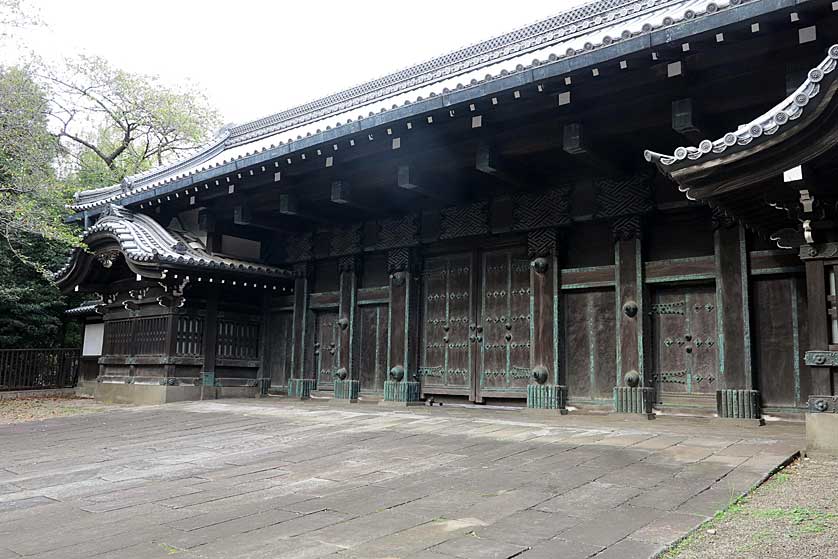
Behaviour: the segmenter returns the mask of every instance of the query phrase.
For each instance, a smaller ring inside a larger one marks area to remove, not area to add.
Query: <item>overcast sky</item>
[[[37,8],[45,25],[35,33],[28,33],[27,40],[36,50],[50,58],[82,52],[104,56],[116,65],[130,71],[160,75],[166,82],[177,83],[190,79],[203,89],[228,123],[242,123],[297,105],[549,16],[583,2],[579,0],[518,0],[514,2],[469,2],[450,0],[427,0],[407,2],[375,0],[274,1],[240,0],[233,1],[153,0],[130,2],[110,0],[28,0],[29,5]]]

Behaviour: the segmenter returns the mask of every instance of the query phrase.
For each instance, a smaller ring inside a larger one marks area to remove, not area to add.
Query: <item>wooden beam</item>
[[[318,222],[327,222],[328,220],[304,211],[300,210],[298,196],[294,194],[280,194],[280,202],[279,213],[280,215],[293,216],[302,219]]]
[[[330,201],[335,204],[355,208],[367,212],[373,212],[374,209],[357,201],[353,194],[353,190],[351,185],[348,181],[342,180],[336,180],[331,183],[331,188]]]
[[[621,169],[615,165],[612,158],[600,155],[592,149],[585,134],[585,129],[582,123],[568,123],[563,126],[562,143],[563,150],[567,153],[576,157],[582,162],[593,169],[604,171],[609,174],[616,175],[623,174]]]
[[[512,171],[507,162],[498,155],[496,146],[490,142],[486,141],[480,143],[477,148],[475,159],[475,167],[478,171],[492,176],[511,186],[518,188],[522,187],[521,182],[518,178],[519,174]]]
[[[444,201],[448,201],[452,198],[435,190],[421,185],[417,175],[419,175],[415,167],[411,165],[404,164],[397,167],[397,187],[403,190],[416,193],[429,198]]]
[[[701,131],[700,120],[700,116],[695,109],[693,99],[689,98],[685,98],[672,101],[672,129],[681,135],[694,145],[698,145],[705,137]]]

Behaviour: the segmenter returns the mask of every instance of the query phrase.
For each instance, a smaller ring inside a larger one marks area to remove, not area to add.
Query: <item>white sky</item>
[[[184,0],[143,0],[137,3],[114,0],[28,0],[47,25],[26,35],[31,47],[48,59],[82,52],[104,56],[117,66],[130,71],[158,75],[173,84],[190,80],[202,88],[227,123],[242,123],[297,105],[549,16],[583,2],[579,0],[518,0],[514,2],[427,0],[407,2],[375,0],[272,1],[238,0],[233,2]]]

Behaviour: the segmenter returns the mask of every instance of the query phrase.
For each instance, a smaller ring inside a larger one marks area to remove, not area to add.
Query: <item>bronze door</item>
[[[339,367],[340,351],[338,317],[338,311],[316,311],[314,327],[314,361],[318,390],[333,390],[334,375]]]
[[[691,286],[674,288],[660,288],[654,291],[651,309],[653,342],[653,378],[660,403],[709,403],[714,396],[718,384],[719,364],[716,299],[714,286]]]
[[[469,253],[464,254],[430,257],[425,260],[422,282],[422,317],[419,375],[422,381],[423,393],[455,394],[472,396],[473,342],[469,340],[474,330],[469,327],[476,327],[472,304],[473,274],[473,255]]]
[[[482,257],[481,278],[480,318],[472,333],[479,349],[477,370],[479,378],[476,396],[479,402],[486,396],[525,397],[530,375],[531,305],[530,270],[529,261],[523,251],[502,250],[484,253]]]

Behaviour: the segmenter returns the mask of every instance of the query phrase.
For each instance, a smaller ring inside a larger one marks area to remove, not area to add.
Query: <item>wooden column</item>
[[[260,364],[256,375],[257,381],[257,385],[261,394],[267,394],[267,383],[271,376],[271,349],[274,342],[270,335],[270,329],[271,307],[272,297],[270,292],[264,291],[262,294],[262,308],[260,326],[259,358]]]
[[[218,287],[212,284],[207,291],[207,298],[206,302],[203,343],[203,353],[204,361],[202,369],[202,373],[215,373],[217,345],[217,323],[218,295]]]
[[[358,380],[358,374],[355,370],[355,340],[354,342],[356,300],[358,279],[357,278],[360,266],[358,257],[353,255],[341,258],[339,262],[339,309],[338,314],[339,336],[339,356],[338,371],[345,369],[347,379]]]
[[[294,266],[294,281],[291,354],[291,365],[290,378],[317,378],[313,370],[306,371],[306,348],[310,330],[309,310],[308,306],[310,285],[311,267],[310,263],[299,263]]]
[[[745,231],[743,225],[728,221],[717,226],[715,234],[716,285],[717,308],[720,340],[719,355],[719,389],[755,389],[751,360],[749,280]]]
[[[829,350],[829,325],[827,297],[826,270],[823,260],[805,260],[807,298],[808,342],[807,352],[820,351],[825,352]],[[809,359],[809,354],[806,361],[811,372],[811,395],[831,395],[833,390],[832,383],[832,369],[828,366],[818,366]],[[800,249],[802,253],[810,248],[805,246]]]
[[[547,370],[547,384],[561,385],[566,383],[566,377],[560,372],[558,347],[560,320],[559,282],[560,278],[558,233],[555,229],[539,229],[528,233],[528,254],[531,260],[530,273],[532,335],[530,350],[531,366],[533,372]]]
[[[414,381],[418,365],[417,359],[418,323],[418,283],[416,275],[416,256],[410,249],[400,248],[389,251],[387,260],[390,294],[388,328],[388,358],[387,362],[388,380],[400,381],[401,380]]]
[[[651,386],[651,379],[646,379],[645,322],[646,318],[645,307],[641,231],[641,216],[635,215],[616,219],[612,224],[615,241],[615,278],[617,325],[617,353],[615,386],[627,385],[632,386],[637,381],[639,386]],[[633,376],[635,371],[639,379]]]

